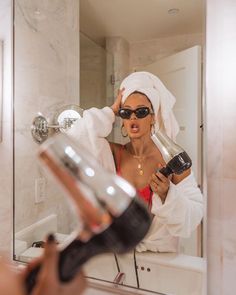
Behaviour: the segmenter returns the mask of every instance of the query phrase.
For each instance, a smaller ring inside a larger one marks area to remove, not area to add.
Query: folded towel
[[[140,92],[144,94],[148,97],[152,104],[156,119],[156,123],[155,126],[156,130],[161,130],[166,132],[168,136],[175,140],[176,136],[179,131],[179,126],[173,113],[172,109],[176,99],[171,93],[165,86],[158,77],[148,72],[134,72],[124,79],[120,85],[120,89],[125,88],[123,93],[122,102],[124,103],[129,95],[136,91]]]

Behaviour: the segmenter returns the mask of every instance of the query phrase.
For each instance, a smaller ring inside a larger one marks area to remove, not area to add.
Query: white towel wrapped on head
[[[140,92],[146,95],[151,102],[154,110],[156,122],[155,127],[157,130],[162,129],[166,132],[169,137],[175,140],[176,136],[179,131],[179,126],[176,120],[172,109],[176,99],[171,93],[165,86],[158,77],[148,72],[134,72],[125,78],[120,85],[120,89],[125,88],[122,99],[123,104],[130,94],[136,91]]]

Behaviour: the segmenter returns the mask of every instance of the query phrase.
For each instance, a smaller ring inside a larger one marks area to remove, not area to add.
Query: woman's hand
[[[86,282],[84,277],[81,272],[71,281],[67,283],[63,283],[59,281],[58,276],[58,264],[59,254],[56,243],[54,238],[51,234],[46,242],[43,257],[33,261],[28,266],[22,277],[23,283],[30,271],[40,262],[42,266],[37,278],[37,282],[31,294],[34,295],[67,295],[76,294],[74,295],[82,294],[86,287]]]
[[[55,240],[52,235],[48,240],[45,246],[45,250],[43,256],[39,258],[32,261],[27,267],[24,271],[19,274],[17,270],[12,266],[1,258],[0,263],[0,291],[1,295],[26,295],[25,284],[26,278],[31,271],[36,266],[40,263],[41,265],[41,269],[38,275],[36,284],[31,294],[34,295],[69,295],[73,294],[77,295],[82,294],[86,287],[86,282],[84,277],[81,271],[71,282],[65,283],[61,283],[58,278],[58,263],[59,253],[56,244]]]
[[[161,172],[157,171],[157,172],[152,174],[151,177],[150,181],[149,183],[152,190],[155,193],[161,198],[163,204],[164,204],[169,188],[170,184],[170,180],[169,178],[164,176]],[[159,165],[158,168],[159,169],[160,169],[164,166]]]
[[[5,259],[4,258],[0,258],[0,294],[3,295],[25,295],[24,288],[22,281],[19,276],[17,272],[10,263],[9,261],[5,261]]]
[[[125,89],[126,88],[122,88],[121,91],[119,88],[117,98],[115,100],[112,106],[111,107],[111,108],[116,116],[118,113],[119,108],[120,110],[121,104],[123,93]]]

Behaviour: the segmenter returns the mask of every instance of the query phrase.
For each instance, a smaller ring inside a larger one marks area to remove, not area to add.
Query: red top
[[[152,197],[153,193],[149,185],[148,185],[144,187],[139,189],[136,189],[138,193],[138,194],[141,198],[141,199],[145,201],[145,202],[148,206],[148,208],[151,208],[152,202]],[[119,176],[123,176],[121,174],[121,170],[120,166],[121,160],[122,151],[124,150],[124,145],[122,145],[119,151],[117,162],[117,171],[116,171]]]

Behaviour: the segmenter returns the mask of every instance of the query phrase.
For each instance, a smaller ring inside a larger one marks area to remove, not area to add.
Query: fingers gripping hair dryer
[[[67,282],[71,280],[79,270],[82,264],[92,257],[101,253],[110,252],[123,253],[132,249],[144,238],[150,226],[151,222],[150,215],[145,206],[136,195],[136,190],[126,181],[122,178],[106,171],[98,164],[83,146],[75,145],[67,135],[63,134],[59,134],[45,142],[41,147],[39,153],[39,158],[59,182],[63,188],[72,199],[83,222],[83,228],[76,239],[75,239],[64,249],[60,253],[59,257],[58,274],[60,281]],[[32,290],[36,281],[37,275],[40,269],[40,264],[30,273],[26,280],[26,287],[29,294]]]
[[[159,171],[160,172],[166,177],[173,173],[177,174],[181,174],[192,166],[192,162],[190,158],[186,152],[170,138],[159,130],[155,132],[151,137],[153,141],[160,151],[166,163],[166,167],[161,168]]]

